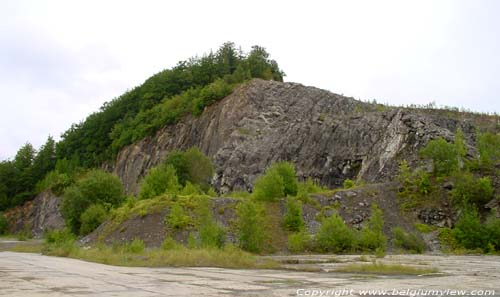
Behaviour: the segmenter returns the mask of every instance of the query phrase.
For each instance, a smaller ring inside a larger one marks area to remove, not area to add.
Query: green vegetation
[[[283,181],[283,191],[284,195],[289,196],[296,196],[298,189],[298,182],[296,176],[295,167],[293,163],[287,162],[279,162],[270,166],[269,171],[276,171]]]
[[[482,209],[485,204],[495,198],[495,191],[490,176],[499,175],[495,166],[499,163],[500,149],[500,134],[484,133],[478,132],[477,139],[479,155],[477,159],[466,159],[466,152],[465,138],[462,131],[458,129],[453,143],[449,143],[441,138],[431,141],[421,151],[421,156],[433,161],[433,176],[428,176],[422,168],[416,168],[413,173],[406,162],[401,163],[398,179],[402,186],[399,196],[401,197],[403,209],[408,209],[424,203],[429,204],[444,198],[451,203],[460,216],[453,229],[443,228],[439,229],[439,237],[443,246],[451,252],[462,252],[473,251],[492,252],[500,250],[497,238],[500,233],[500,220],[491,214],[486,220],[486,213],[480,213],[477,209]],[[426,225],[420,224],[418,230],[423,233],[434,231]],[[395,232],[396,242],[404,241],[405,236],[399,232]],[[442,185],[445,180],[451,185],[451,191],[444,191]]]
[[[287,246],[289,251],[293,253],[300,253],[312,250],[312,240],[310,235],[305,231],[299,231],[301,232],[296,232],[289,235],[288,238],[288,242]]]
[[[16,235],[16,239],[19,241],[27,241],[27,240],[32,238],[32,232],[28,228],[24,228],[26,229],[19,231]]]
[[[478,163],[480,168],[486,171],[492,171],[495,165],[500,164],[500,134],[495,134],[488,132],[479,135],[477,145],[478,146],[479,158]]]
[[[459,173],[454,175],[454,186],[451,194],[453,201],[456,205],[465,205],[469,203],[477,205],[483,205],[493,199],[494,190],[488,177],[478,178],[474,177],[471,173],[467,172]]]
[[[175,67],[162,71],[148,79],[142,85],[103,105],[100,111],[89,116],[84,122],[74,125],[64,133],[61,141],[57,145],[57,157],[70,159],[73,155],[77,155],[85,167],[94,166],[111,157],[123,146],[152,134],[165,125],[175,123],[183,116],[190,113],[197,115],[208,105],[230,93],[236,85],[251,78],[272,79],[282,81],[283,75],[276,62],[269,59],[269,54],[262,47],[254,46],[248,55],[239,51],[233,43],[226,43],[216,52],[201,57],[179,62]]]
[[[438,227],[426,224],[419,223],[415,223],[414,225],[415,229],[421,233],[429,233],[434,231],[438,229]]]
[[[80,227],[80,234],[84,235],[89,233],[93,231],[103,223],[108,217],[108,213],[102,204],[94,204],[85,210],[80,217],[81,226]]]
[[[62,195],[67,187],[74,183],[74,179],[67,174],[63,173],[59,173],[59,172],[55,170],[50,172],[41,180],[36,184],[35,190],[38,194],[46,190],[51,190],[54,194],[58,195]]]
[[[174,151],[169,154],[164,162],[158,166],[150,170],[141,182],[140,190],[138,195],[139,199],[147,199],[168,193],[174,195],[179,194],[183,195],[200,194],[202,193],[201,189],[208,192],[210,189],[209,183],[213,173],[213,167],[209,158],[202,153],[195,147],[185,151]]]
[[[361,230],[359,236],[358,245],[361,250],[385,251],[387,243],[387,238],[383,232],[383,227],[384,223],[383,221],[382,210],[376,204],[372,204],[371,211],[371,215],[367,223]]]
[[[346,225],[341,217],[335,213],[329,217],[323,219],[321,226],[317,233],[315,237],[316,243],[316,249],[321,252],[336,252],[336,253],[349,251],[352,250],[355,244],[356,236],[353,230],[352,230]]]
[[[138,239],[135,239],[130,242],[126,244],[125,244],[123,248],[125,252],[134,254],[138,254],[144,252],[145,248],[145,245],[143,241]]]
[[[431,159],[433,162],[433,171],[435,176],[447,176],[459,169],[459,160],[458,156],[462,151],[457,150],[457,145],[448,142],[442,138],[437,138],[439,139],[431,140],[420,152],[421,156],[425,158]]]
[[[3,235],[7,233],[8,231],[8,222],[5,216],[0,211],[0,235]]]
[[[27,143],[20,148],[13,160],[0,161],[0,211],[22,204],[31,198],[35,193],[35,184],[41,179],[50,171],[55,167],[55,152],[54,141],[50,136],[46,142],[37,152],[31,144]]]
[[[171,206],[166,221],[169,227],[180,230],[181,229],[185,229],[188,225],[192,224],[191,218],[188,216],[186,212],[182,206],[179,202],[174,202]]]
[[[276,170],[267,169],[265,175],[258,177],[255,181],[253,191],[253,197],[258,200],[265,201],[274,201],[285,196],[284,191],[284,184],[283,179]]]
[[[199,115],[206,107],[230,94],[235,88],[253,78],[282,81],[284,74],[275,61],[271,59],[265,49],[259,46],[254,46],[249,53],[243,53],[233,43],[229,42],[222,45],[216,52],[182,61],[170,69],[163,70],[146,80],[143,84],[104,104],[99,111],[93,113],[80,123],[72,125],[62,136],[61,140],[57,143],[50,136],[45,144],[36,151],[29,142],[19,149],[14,159],[0,162],[0,212],[22,204],[44,190],[52,190],[56,195],[60,195],[79,178],[79,174],[74,175],[75,171],[85,174],[77,168],[98,168],[105,162],[113,159],[123,147],[154,133],[166,125],[173,124],[186,115]],[[199,184],[203,191],[208,191],[207,183],[196,180],[205,176],[207,171],[190,171],[191,183]],[[179,175],[180,185],[185,186],[184,172],[174,165]],[[189,162],[197,162],[196,153],[187,152]],[[211,169],[202,166],[198,169]]]
[[[265,242],[267,238],[265,226],[266,223],[264,218],[265,216],[262,206],[250,200],[241,202],[237,210],[239,219],[238,220],[238,231],[240,247],[244,250],[255,253],[259,253],[263,251]]]
[[[382,212],[376,204],[372,204],[371,215],[369,219],[360,231],[353,229],[346,225],[342,218],[335,209],[329,208],[327,209],[334,212],[330,216],[326,216],[326,212],[320,215],[321,225],[317,233],[313,238],[302,229],[288,235],[288,250],[293,253],[298,253],[308,251],[342,253],[358,251],[364,252],[369,251],[373,252],[377,255],[384,256],[387,243],[387,238],[383,232],[383,221]]]
[[[436,187],[432,183],[429,174],[422,169],[418,168],[412,172],[406,161],[402,161],[399,167],[399,174],[396,179],[401,183],[402,187],[398,195],[401,201],[401,207],[405,210],[410,210],[432,199],[436,191]]]
[[[84,235],[88,234],[94,230],[104,222],[107,218],[108,213],[105,207],[101,204],[94,204],[87,208],[81,215],[80,220],[81,224],[80,229],[80,233],[78,234]]]
[[[63,199],[62,206],[62,212],[68,226],[74,234],[79,234],[82,224],[82,215],[90,206],[98,204],[107,209],[121,204],[125,198],[123,191],[123,187],[118,177],[100,170],[91,170],[82,178],[73,185],[66,189]]]
[[[349,189],[354,187],[355,186],[355,182],[354,181],[350,179],[347,179],[343,181],[343,188],[345,189]]]
[[[179,182],[182,186],[186,186],[189,183],[200,186],[205,191],[209,190],[210,184],[209,184],[214,172],[213,166],[210,159],[206,156],[196,147],[192,147],[186,151],[176,151],[170,152],[165,161],[164,164],[173,166],[178,177]]]
[[[401,227],[396,227],[392,229],[393,235],[394,246],[402,249],[416,253],[423,253],[425,250],[425,242],[421,239],[415,234],[405,232]]]
[[[218,248],[220,249],[224,247],[226,240],[226,232],[225,228],[219,225],[215,220],[213,216],[208,199],[206,200],[202,200],[197,210],[198,223],[199,239],[198,247],[203,248]]]
[[[278,263],[270,260],[260,261],[252,255],[230,245],[227,245],[222,248],[201,248],[189,249],[177,243],[172,238],[167,238],[164,242],[161,248],[149,249],[145,248],[144,242],[140,240],[136,239],[124,245],[118,245],[108,246],[100,244],[93,246],[82,248],[76,245],[74,235],[67,230],[55,231],[46,233],[44,247],[34,246],[26,250],[20,249],[17,251],[34,252],[41,252],[46,255],[75,258],[93,262],[122,266],[157,267],[169,266],[200,267],[243,268],[279,268]]]
[[[255,182],[253,191],[253,195],[257,200],[266,201],[275,201],[288,195],[293,196],[297,195],[299,185],[297,181],[294,165],[288,162],[280,162],[272,164],[269,168],[266,169],[265,174],[259,177]]]
[[[51,231],[44,233],[44,245],[41,253],[48,255],[52,255],[66,257],[70,256],[70,254],[76,250],[75,237],[68,228],[63,230]]]
[[[162,164],[158,166],[151,169],[141,182],[140,186],[140,190],[138,196],[139,199],[148,199],[156,197],[167,193],[176,194],[180,191],[180,186],[176,172],[175,168],[171,165],[167,164]]]
[[[487,237],[487,232],[482,226],[477,209],[468,207],[469,208],[465,208],[460,218],[455,225],[452,234],[459,244],[468,249],[472,249],[479,248],[486,245]]]
[[[302,215],[302,202],[294,197],[288,197],[286,205],[286,212],[284,218],[284,225],[286,229],[290,231],[297,232],[301,231],[304,227],[304,221]]]
[[[439,271],[435,268],[424,268],[409,266],[398,264],[386,264],[374,262],[370,264],[352,264],[341,266],[336,269],[337,272],[354,273],[367,273],[371,274],[394,275],[420,275],[436,273]]]
[[[453,232],[451,228],[445,227],[446,228],[442,228],[438,229],[438,238],[443,251],[446,252],[452,252],[456,251],[460,247],[455,238],[453,234]]]

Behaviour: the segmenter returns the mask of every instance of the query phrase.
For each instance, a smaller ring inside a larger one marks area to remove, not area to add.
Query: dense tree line
[[[58,144],[50,137],[44,145],[37,151],[29,143],[20,148],[13,160],[5,160],[0,163],[0,211],[22,204],[41,190],[49,188],[56,192],[61,192],[65,188],[71,185],[82,172],[78,168],[94,168],[113,158],[120,149],[129,144],[152,134],[165,125],[174,123],[187,114],[199,115],[205,107],[229,94],[239,84],[253,78],[282,81],[284,74],[275,61],[270,59],[265,49],[255,45],[248,54],[229,42],[224,44],[215,52],[181,61],[173,68],[164,70],[147,79],[143,84],[106,103],[97,111],[78,124],[73,124],[62,136]]]
[[[227,95],[236,84],[252,78],[272,79],[282,82],[284,74],[279,68],[275,61],[269,59],[269,55],[264,48],[255,45],[248,55],[237,49],[233,43],[225,43],[217,52],[208,54],[200,58],[196,57],[178,63],[175,67],[160,72],[145,81],[142,85],[131,90],[101,107],[100,111],[92,114],[83,122],[74,125],[62,135],[62,139],[57,145],[57,158],[62,159],[71,159],[74,155],[78,156],[82,166],[88,167],[96,166],[111,158],[124,146],[153,133],[166,124],[174,123],[183,115],[189,112],[199,114],[205,106]]]
[[[31,144],[27,143],[20,148],[13,160],[2,161],[0,164],[0,211],[4,210],[10,207],[22,204],[33,195],[36,183],[44,177],[49,172],[55,168],[56,161],[55,154],[55,142],[52,137],[49,137],[44,145],[37,152]]]

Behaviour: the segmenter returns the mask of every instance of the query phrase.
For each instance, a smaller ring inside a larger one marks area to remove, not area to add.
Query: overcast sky
[[[50,134],[57,139],[73,123],[81,120],[104,103],[137,85],[156,72],[174,66],[178,61],[216,49],[225,41],[233,41],[247,51],[254,44],[265,46],[287,75],[285,80],[318,87],[365,100],[375,99],[392,104],[427,103],[434,101],[439,105],[450,105],[488,112],[500,112],[500,1],[435,1],[372,1],[313,1],[234,1],[149,1],[44,1],[0,0],[0,159],[11,158],[22,144],[28,141],[38,148]]]

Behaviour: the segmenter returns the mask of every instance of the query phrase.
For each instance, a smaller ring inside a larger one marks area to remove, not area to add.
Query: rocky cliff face
[[[13,234],[23,231],[31,231],[32,235],[36,238],[42,237],[45,231],[50,230],[60,229],[64,228],[65,224],[64,220],[60,212],[60,207],[61,199],[50,192],[46,191],[39,194],[31,201],[28,202],[23,205],[10,210],[6,214],[7,217],[10,223],[9,232]]]
[[[287,160],[295,163],[299,177],[311,177],[325,185],[332,186],[341,184],[343,180],[360,178],[368,182],[389,181],[394,175],[399,162],[404,158],[411,163],[417,160],[417,151],[431,139],[441,136],[451,141],[457,128],[461,127],[470,146],[469,153],[474,154],[472,143],[475,127],[469,122],[409,110],[372,105],[326,91],[293,83],[254,80],[235,91],[229,96],[207,108],[200,117],[187,117],[175,125],[166,126],[153,137],[148,137],[122,150],[111,168],[123,181],[129,194],[137,192],[140,179],[152,167],[160,163],[171,150],[182,149],[196,146],[213,159],[216,169],[213,184],[221,193],[236,189],[250,189],[254,179],[274,161]]]

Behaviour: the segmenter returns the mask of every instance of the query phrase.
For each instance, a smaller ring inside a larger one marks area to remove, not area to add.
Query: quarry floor
[[[245,270],[210,268],[140,268],[118,267],[86,262],[68,258],[50,257],[37,254],[6,252],[0,252],[0,296],[321,296],[358,296],[369,293],[362,290],[385,290],[372,292],[369,296],[394,295],[412,296],[418,289],[467,290],[467,292],[458,292],[454,294],[450,291],[440,294],[444,296],[481,295],[479,290],[495,290],[494,296],[500,296],[500,257],[495,256],[389,255],[379,261],[386,263],[399,263],[438,268],[442,273],[425,276],[380,276],[331,272],[337,266],[360,261],[359,256],[343,255],[274,256],[286,264],[290,270]]]

